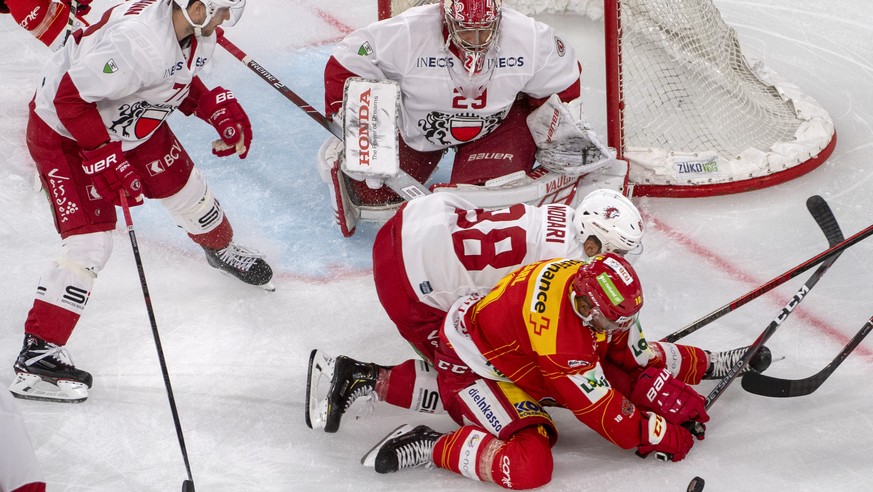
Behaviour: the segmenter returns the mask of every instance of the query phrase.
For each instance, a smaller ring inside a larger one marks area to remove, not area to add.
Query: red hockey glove
[[[687,384],[675,378],[665,369],[650,367],[643,372],[639,377],[631,395],[631,401],[646,411],[652,411],[663,416],[672,424],[680,424],[690,421],[704,423],[710,420],[705,408],[705,399]],[[702,439],[702,434],[698,437]]]
[[[120,142],[112,142],[91,151],[83,150],[83,169],[91,178],[97,192],[103,199],[116,205],[120,205],[118,190],[123,189],[135,202],[142,202],[142,187],[138,176],[129,162],[125,159]]]
[[[90,5],[93,0],[77,0],[77,7],[76,16],[82,16],[87,15],[90,11],[91,7]],[[62,3],[69,8],[71,7],[71,0],[61,0]]]
[[[222,139],[213,142],[213,154],[220,157],[238,154],[241,159],[246,158],[252,138],[252,128],[246,113],[236,99],[232,92],[219,86],[206,93],[200,98],[195,114],[212,125],[217,131]]]
[[[684,427],[667,422],[663,417],[652,412],[645,412],[641,421],[642,428],[641,430],[642,442],[638,448],[637,454],[645,459],[651,452],[663,453],[663,457],[675,462],[682,461],[693,446],[694,440],[691,433]]]

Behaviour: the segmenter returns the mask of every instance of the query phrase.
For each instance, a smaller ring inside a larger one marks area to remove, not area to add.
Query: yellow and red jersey
[[[584,325],[572,306],[568,294],[572,281],[584,261],[570,259],[554,259],[530,264],[504,277],[496,287],[467,311],[464,320],[468,333],[480,352],[501,374],[540,401],[551,401],[572,411],[578,419],[615,444],[626,449],[638,446],[641,442],[641,415],[632,403],[612,385],[604,370],[631,378],[656,359],[637,325],[622,333],[598,334]]]

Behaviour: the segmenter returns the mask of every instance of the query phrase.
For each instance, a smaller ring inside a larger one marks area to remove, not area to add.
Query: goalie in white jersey
[[[352,32],[336,47],[325,69],[325,101],[327,118],[350,121],[358,118],[361,128],[369,127],[357,114],[353,102],[344,104],[344,85],[351,78],[396,82],[400,92],[398,156],[400,169],[423,184],[428,180],[447,149],[455,149],[450,184],[480,185],[495,179],[531,172],[537,160],[550,170],[578,176],[615,160],[581,119],[580,88],[581,67],[572,48],[550,27],[503,5],[501,0],[448,0],[413,8],[397,16]],[[330,184],[334,203],[342,207],[345,196],[356,206],[375,206],[399,202],[401,198],[378,180],[350,174],[354,181],[336,173],[339,163],[331,158],[342,143],[332,139],[323,146],[320,156],[322,178]],[[360,144],[346,137],[346,147]],[[337,210],[340,221],[345,210]]]
[[[576,209],[558,203],[537,207],[521,204],[498,210],[485,211],[450,193],[437,193],[408,202],[378,231],[373,248],[373,271],[377,294],[384,309],[401,334],[421,356],[391,367],[361,362],[346,356],[331,357],[321,350],[311,352],[307,391],[306,423],[312,428],[333,432],[338,431],[342,415],[357,398],[369,395],[393,405],[427,413],[442,412],[433,364],[441,370],[453,370],[436,357],[440,339],[440,331],[452,307],[460,298],[474,294],[485,295],[507,274],[519,267],[542,260],[564,258],[586,260],[601,253],[614,253],[632,258],[642,252],[643,223],[640,213],[630,200],[614,190],[602,189],[587,194]],[[673,375],[689,384],[697,384],[703,379],[720,379],[745,351],[745,347],[722,352],[711,352],[692,346],[650,341],[651,352]],[[763,371],[770,364],[770,352],[765,348],[749,364],[756,370]]]
[[[20,398],[78,402],[87,398],[92,376],[74,366],[65,346],[86,306],[94,281],[110,257],[117,218],[116,207],[124,194],[134,206],[146,197],[158,200],[193,241],[204,249],[209,265],[251,284],[271,289],[272,270],[259,254],[233,243],[233,229],[207,183],[165,121],[177,108],[187,115],[194,114],[214,127],[222,138],[213,143],[213,152],[220,157],[234,155],[246,158],[253,134],[247,115],[229,90],[219,87],[208,90],[197,75],[212,57],[216,42],[215,29],[223,23],[233,25],[241,14],[246,0],[142,0],[114,5],[92,26],[74,32],[62,49],[56,52],[47,65],[31,106],[26,140],[52,207],[56,228],[62,239],[60,253],[39,281],[36,295],[24,326],[24,345],[13,367],[18,376],[9,389]]]

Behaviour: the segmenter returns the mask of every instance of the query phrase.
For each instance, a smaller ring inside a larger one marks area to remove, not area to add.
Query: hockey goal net
[[[761,63],[748,60],[741,51],[736,32],[726,24],[711,0],[505,0],[503,5],[533,16],[541,14],[577,14],[604,21],[607,129],[609,145],[630,163],[630,181],[635,196],[701,197],[759,189],[792,179],[814,169],[830,155],[836,142],[833,120],[814,99]],[[426,0],[379,0],[379,19],[394,16],[411,7],[435,2]]]

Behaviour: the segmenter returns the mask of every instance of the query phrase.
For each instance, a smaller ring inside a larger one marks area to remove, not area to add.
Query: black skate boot
[[[254,251],[232,243],[224,249],[217,250],[204,247],[208,263],[213,267],[235,277],[248,284],[257,286],[273,292],[275,288],[271,282],[272,270],[260,254]]]
[[[310,428],[316,429],[323,428],[325,432],[337,432],[343,415],[357,398],[374,396],[375,388],[381,366],[374,363],[364,363],[345,356],[339,356],[334,359],[319,350],[313,350],[310,357],[309,379],[307,387],[307,405],[306,421]],[[330,385],[324,397],[319,395],[318,383],[322,378],[326,379],[330,377]]]
[[[742,357],[749,347],[748,346],[722,352],[711,352],[707,351],[709,358],[710,364],[703,378],[706,380],[716,380],[724,378],[730,370]],[[737,375],[740,376],[750,371],[761,373],[769,367],[772,361],[772,356],[770,351],[767,347],[762,345],[757,352],[750,360],[746,367]]]
[[[92,376],[88,372],[77,369],[65,347],[56,345],[33,335],[25,334],[23,347],[14,365],[17,377],[10,387],[10,391],[18,398],[49,401],[80,403],[88,397],[88,389],[92,384]]]
[[[443,435],[424,425],[420,425],[414,428],[410,425],[404,425],[396,429],[374,447],[362,458],[361,463],[365,466],[373,466],[378,473],[392,473],[400,470],[424,466],[430,468],[435,465],[432,456],[434,447],[438,439]]]

